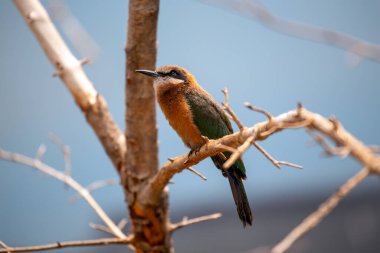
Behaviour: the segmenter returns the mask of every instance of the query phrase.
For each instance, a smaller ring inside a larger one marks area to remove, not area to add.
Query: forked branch
[[[199,223],[206,221],[217,219],[223,216],[222,215],[221,213],[216,213],[214,214],[208,215],[195,218],[191,219],[189,219],[186,217],[183,218],[180,222],[173,224],[170,225],[170,231],[173,232],[181,228],[191,225]]]
[[[273,134],[285,129],[298,128],[305,128],[315,130],[329,138],[341,146],[345,146],[352,151],[350,154],[372,173],[380,174],[380,158],[374,153],[372,149],[366,146],[344,129],[342,125],[328,119],[318,114],[309,111],[301,106],[295,110],[293,110],[275,117],[270,120],[258,123],[249,128],[243,128],[242,131],[225,136],[217,140],[211,140],[201,147],[199,151],[188,159],[188,155],[184,154],[165,164],[144,190],[145,191],[142,195],[146,201],[158,201],[156,194],[163,190],[170,180],[175,174],[180,172],[184,169],[196,164],[207,157],[215,155],[225,150],[225,146],[233,148],[237,148],[247,141],[260,141],[265,139]],[[147,196],[154,196],[152,198]]]
[[[95,89],[92,83],[83,70],[82,65],[86,61],[81,61],[76,58],[69,49],[53,24],[47,12],[38,0],[14,0],[15,4],[24,18],[26,23],[34,34],[49,60],[54,65],[56,73],[64,83],[67,88],[84,114],[88,122],[97,136],[115,167],[119,173],[124,163],[124,159],[126,151],[125,137],[113,119],[109,111],[105,100]]]
[[[97,214],[103,221],[109,229],[116,237],[124,239],[126,238],[126,235],[118,228],[95,200],[90,194],[88,190],[82,186],[70,176],[67,175],[44,163],[40,160],[31,158],[20,154],[8,152],[8,151],[0,149],[0,159],[6,160],[14,162],[28,166],[38,170],[56,179],[63,182],[72,188],[82,196],[94,210]]]

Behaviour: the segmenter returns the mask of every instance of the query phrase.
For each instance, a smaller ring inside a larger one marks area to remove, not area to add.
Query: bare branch
[[[230,1],[226,0],[203,0],[203,2],[210,3],[217,5],[222,5],[232,9],[251,18],[254,18],[264,25],[276,31],[299,38],[326,44],[329,44],[338,48],[341,48],[362,58],[366,58],[380,62],[380,45],[371,43],[347,34],[308,24],[305,24],[284,19],[274,15],[261,4],[257,1],[241,0]]]
[[[258,141],[266,139],[271,135],[284,129],[291,128],[306,128],[315,130],[330,138],[335,142],[342,146],[346,146],[351,150],[350,154],[372,173],[376,174],[380,174],[380,158],[369,148],[345,130],[341,124],[338,129],[334,123],[318,114],[309,111],[302,107],[300,107],[295,110],[288,112],[272,118],[271,122],[267,121],[258,123],[249,128],[245,128],[240,132],[225,136],[217,140],[211,140],[201,147],[198,153],[192,155],[190,160],[185,165],[184,162],[189,158],[187,154],[177,157],[173,160],[165,164],[144,190],[143,194],[150,196],[154,196],[148,200],[154,202],[158,200],[156,194],[164,189],[164,188],[173,176],[189,166],[196,164],[207,157],[212,156],[225,151],[220,144],[230,147],[235,148],[240,146],[245,143],[248,148],[251,141]]]
[[[268,158],[274,165],[275,166],[279,169],[281,169],[280,165],[284,165],[296,168],[301,169],[304,167],[302,166],[291,163],[283,161],[278,161],[273,158],[269,153],[256,142],[252,142],[252,143],[260,152],[264,154],[264,156]]]
[[[261,108],[254,106],[248,102],[244,103],[244,105],[249,109],[263,114],[267,117],[269,122],[272,120],[273,116],[267,111]]]
[[[8,249],[9,247],[2,241],[0,241],[0,246],[4,249]],[[6,251],[9,252],[11,251]]]
[[[107,238],[91,240],[75,241],[60,242],[49,244],[36,246],[20,247],[7,247],[3,249],[0,249],[0,253],[15,252],[24,252],[41,251],[57,249],[72,247],[98,246],[100,245],[123,244],[125,244],[124,245],[133,243],[134,239],[132,235],[124,238]]]
[[[121,231],[122,230],[123,230],[128,223],[128,220],[126,218],[122,218],[124,219],[121,219],[117,225]]]
[[[344,158],[348,156],[350,153],[350,151],[347,146],[335,147],[331,147],[320,134],[314,133],[313,131],[309,130],[309,134],[313,137],[314,141],[320,145],[325,151],[326,154],[329,155],[339,156],[340,158]]]
[[[48,136],[51,141],[59,147],[63,155],[65,164],[65,174],[69,176],[71,175],[71,151],[70,147],[62,142],[55,134],[51,133],[50,132]]]
[[[206,181],[208,179],[199,172],[193,168],[191,167],[189,167],[186,169],[192,172],[198,176],[202,179]]]
[[[6,160],[25,165],[38,170],[56,179],[65,183],[79,193],[88,203],[94,210],[107,226],[117,237],[122,238],[127,238],[124,234],[113,222],[95,200],[90,194],[87,190],[71,177],[59,171],[54,168],[47,165],[43,163],[39,160],[28,157],[20,154],[8,152],[8,151],[0,149],[0,159]]]
[[[46,153],[46,145],[42,144],[41,144],[38,149],[36,153],[35,159],[38,160],[42,160],[43,155]]]
[[[49,0],[49,10],[51,11],[53,18],[57,20],[63,31],[77,50],[84,56],[89,57],[94,60],[100,51],[98,46],[91,36],[82,25],[80,21],[74,16],[70,9],[68,5],[65,1],[53,0]]]
[[[255,136],[251,135],[253,136],[248,137],[242,145],[237,148],[235,152],[233,152],[229,158],[223,165],[223,169],[227,170],[228,169],[235,163],[237,159],[239,159],[242,155],[244,153],[248,150],[255,138]]]
[[[219,147],[223,149],[224,151],[228,151],[232,153],[236,152],[238,150],[235,148],[231,147],[221,144],[219,144]]]
[[[104,99],[95,89],[83,70],[82,64],[71,52],[57,31],[46,11],[38,0],[14,0],[15,4],[24,18],[27,24],[39,42],[46,55],[55,68],[57,74],[65,84],[97,136],[115,167],[119,172],[124,163],[125,154],[126,152],[125,137],[113,119],[108,110],[107,105]]]
[[[240,130],[241,130],[245,127],[244,126],[238,118],[236,114],[234,112],[230,106],[229,100],[228,89],[225,87],[222,91],[225,97],[225,103],[222,103],[222,105],[227,112],[231,117],[233,120],[237,125]]]
[[[376,153],[380,154],[380,146],[376,145],[369,145],[371,146],[367,146],[375,153]]]
[[[176,230],[184,227],[187,226],[202,222],[220,218],[223,215],[220,213],[216,213],[214,214],[208,215],[195,218],[191,219],[189,219],[186,217],[183,218],[182,221],[174,224],[171,224],[170,228],[170,232],[172,232],[176,231]]]
[[[119,180],[113,179],[107,179],[103,180],[95,181],[84,188],[90,193],[95,190],[97,190],[104,187],[108,186],[115,185],[119,184]],[[74,202],[80,199],[82,196],[78,193],[78,194],[74,196],[69,200],[73,202]]]
[[[109,234],[115,236],[113,233],[108,227],[101,225],[90,222],[89,224],[90,228],[94,229],[95,230],[101,231]]]
[[[369,175],[368,169],[364,168],[351,178],[344,184],[338,189],[338,191],[331,196],[323,203],[320,206],[316,211],[311,214],[299,225],[295,228],[280,242],[272,249],[271,253],[280,253],[284,252],[291,247],[293,243],[306,233],[312,229],[320,223],[340,202],[342,200],[360,183]]]

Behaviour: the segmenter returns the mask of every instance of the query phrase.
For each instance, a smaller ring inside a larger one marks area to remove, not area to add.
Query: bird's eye
[[[177,71],[173,70],[172,71],[171,70],[169,74],[171,75],[169,76],[177,76],[178,75]]]

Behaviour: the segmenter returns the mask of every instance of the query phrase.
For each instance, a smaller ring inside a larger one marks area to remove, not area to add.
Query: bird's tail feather
[[[222,171],[223,175],[228,178],[232,193],[237,210],[240,219],[244,226],[248,225],[252,225],[253,217],[247,196],[245,190],[242,180],[242,176],[239,170],[234,163],[227,171],[223,170],[222,166],[225,161],[219,156],[213,156],[212,159],[215,165]]]
[[[236,206],[239,217],[245,227],[247,224],[252,225],[252,222],[253,218],[250,206],[247,197],[243,183],[241,178],[238,177],[236,172],[231,167],[226,173],[229,181],[232,193]]]

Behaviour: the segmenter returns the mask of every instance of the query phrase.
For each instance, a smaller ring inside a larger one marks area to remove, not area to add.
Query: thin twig
[[[107,227],[99,224],[97,224],[90,222],[89,224],[90,228],[94,229],[95,230],[101,231],[109,234],[115,236],[111,230]]]
[[[38,160],[42,160],[43,155],[46,153],[46,145],[42,144],[41,144],[38,149],[36,153],[35,159]]]
[[[116,185],[120,182],[119,181],[115,179],[107,179],[103,180],[95,181],[84,188],[90,193],[94,191],[102,188],[107,186]],[[70,202],[74,202],[78,200],[82,197],[78,192],[76,195],[70,198]]]
[[[235,152],[233,152],[229,158],[223,165],[223,169],[227,170],[228,169],[235,163],[237,159],[239,159],[242,155],[243,153],[247,151],[254,140],[255,138],[255,136],[251,135],[253,136],[248,137],[242,145],[237,148]]]
[[[97,92],[92,83],[88,78],[83,69],[82,64],[72,53],[58,32],[42,4],[36,0],[13,0],[14,3],[27,24],[35,36],[46,55],[54,67],[56,72],[72,95],[75,101],[82,111],[87,121],[94,131],[99,139],[117,171],[120,173],[125,159],[126,147],[125,136],[113,119],[108,109],[107,104],[103,97]]]
[[[7,250],[9,247],[2,241],[0,241],[0,246],[5,250]],[[9,253],[12,251],[7,251],[5,252]]]
[[[315,142],[319,144],[324,150],[327,155],[334,156],[338,156],[341,158],[345,158],[350,154],[350,150],[347,146],[333,147],[329,145],[323,137],[323,136],[317,133],[315,133],[315,131],[310,130],[306,131],[311,135]]]
[[[225,150],[225,151],[229,151],[229,152],[233,153],[237,151],[237,149],[226,145],[220,144],[219,143],[219,147]]]
[[[345,183],[331,196],[323,203],[320,206],[316,211],[312,213],[300,224],[295,228],[281,241],[272,249],[271,253],[282,253],[291,247],[293,243],[310,230],[312,229],[320,223],[350,192],[369,175],[368,169],[364,168],[351,178]]]
[[[83,187],[76,181],[71,177],[40,161],[20,154],[8,152],[8,151],[0,149],[0,159],[6,160],[29,166],[29,167],[34,168],[54,178],[67,184],[81,195],[89,204],[94,210],[101,219],[114,234],[119,238],[126,238],[126,235],[117,227],[100,206],[90,194],[87,189]]]
[[[281,169],[281,166],[279,165],[284,165],[296,168],[301,169],[304,167],[296,164],[295,164],[284,161],[278,161],[271,156],[267,151],[256,142],[252,142],[252,143],[260,152],[264,154],[264,156],[274,164],[274,166],[278,168],[279,169]]]
[[[124,238],[107,238],[91,240],[76,241],[58,242],[50,244],[36,246],[18,247],[9,247],[2,249],[0,249],[0,253],[15,252],[25,252],[40,251],[58,249],[72,247],[98,246],[100,245],[123,244],[129,244],[133,243],[134,239],[132,235]]]
[[[374,153],[380,153],[380,146],[376,145],[372,145],[368,146]]]
[[[117,225],[120,230],[123,230],[128,223],[128,220],[126,218],[122,218],[124,219],[121,219]]]
[[[174,224],[171,224],[170,229],[171,233],[172,232],[181,228],[194,224],[206,221],[220,218],[223,215],[220,213],[216,213],[214,214],[208,215],[195,218],[191,219],[189,219],[186,217],[183,218],[182,221]]]
[[[248,102],[246,102],[245,101],[244,106],[251,110],[264,114],[268,119],[269,122],[271,122],[273,117],[269,112],[261,108],[254,106]]]
[[[64,158],[65,168],[65,174],[69,176],[71,176],[71,151],[70,147],[62,142],[59,137],[52,133],[49,133],[48,138],[55,144],[59,147],[62,153]]]
[[[202,179],[206,181],[208,179],[206,177],[199,172],[193,168],[191,167],[189,167],[186,169],[192,172],[198,176]]]
[[[236,114],[234,112],[230,106],[229,100],[228,89],[225,87],[222,91],[225,97],[225,103],[222,103],[223,106],[225,110],[226,110],[233,120],[237,125],[240,130],[241,130],[245,127],[244,126],[238,118]]]
[[[77,49],[82,56],[86,56],[92,58],[90,59],[95,59],[99,52],[99,47],[91,36],[82,25],[78,18],[73,14],[68,5],[65,1],[49,0],[49,8],[53,17],[57,20],[62,30],[69,39],[74,47]]]

